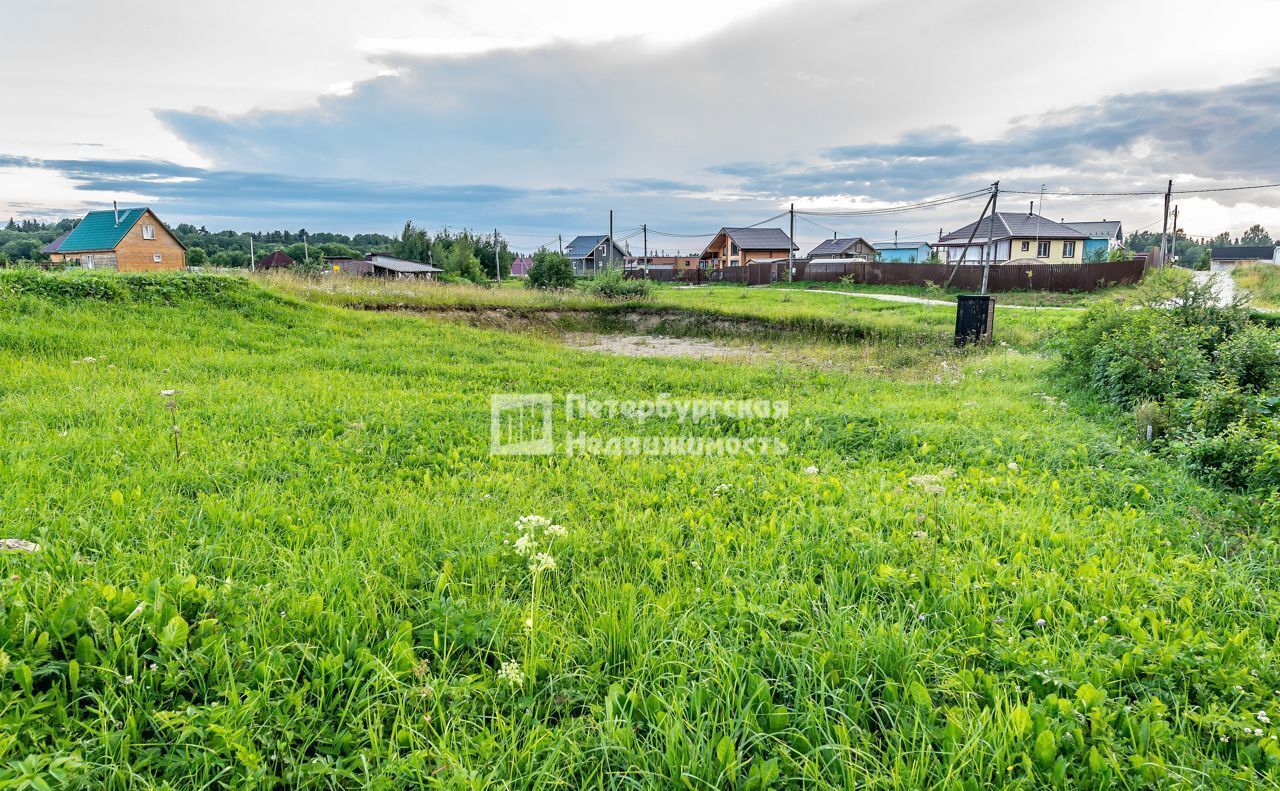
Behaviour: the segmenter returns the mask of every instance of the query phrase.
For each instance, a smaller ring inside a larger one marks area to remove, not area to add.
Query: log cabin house
[[[56,250],[49,250],[50,259],[53,263],[74,264],[86,269],[102,269],[126,272],[176,271],[186,269],[186,249],[148,207],[90,211],[65,238],[58,240]]]

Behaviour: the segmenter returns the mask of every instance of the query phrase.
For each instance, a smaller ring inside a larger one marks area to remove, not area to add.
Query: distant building
[[[1260,263],[1271,264],[1280,264],[1280,246],[1236,246],[1232,247],[1211,247],[1210,259],[1211,269],[1215,271],[1228,270],[1240,265],[1256,264]]]
[[[876,247],[877,260],[885,262],[906,263],[927,263],[933,254],[932,246],[925,242],[899,242],[883,244]]]
[[[103,269],[124,272],[182,271],[186,264],[186,248],[148,207],[90,211],[72,231],[45,247],[54,263],[76,264],[86,269]]]
[[[569,259],[577,276],[590,276],[610,266],[621,267],[627,256],[627,252],[607,235],[576,236],[563,251]]]
[[[1033,213],[1009,212],[997,212],[994,217],[987,217],[943,236],[933,246],[947,262],[956,262],[963,255],[967,263],[981,264],[985,259],[995,263],[1022,260],[1043,263],[1081,263],[1083,259],[1083,243],[1091,237],[1078,230]],[[973,242],[965,255],[966,243],[972,234]],[[988,235],[992,243],[988,249]]]
[[[781,228],[722,228],[700,256],[701,266],[710,269],[739,266],[752,262],[762,262],[768,260],[786,259],[798,248]]]
[[[809,252],[808,259],[846,259],[862,261],[874,260],[877,248],[872,245],[861,237],[853,238],[835,238],[824,241]]]
[[[44,247],[41,252],[52,257],[54,253],[58,253],[62,244],[70,235],[74,231],[67,231],[56,238]]]
[[[627,268],[664,269],[670,269],[676,272],[699,268],[699,256],[678,256],[655,255],[647,257],[635,256],[627,259]]]
[[[254,265],[255,270],[268,270],[278,268],[287,268],[295,263],[293,259],[282,251],[276,251],[260,258]]]
[[[387,253],[370,253],[363,260],[346,257],[330,257],[326,259],[331,269],[344,274],[355,276],[371,276],[393,278],[434,280],[443,270],[425,263],[398,258]]]
[[[1124,247],[1124,240],[1121,221],[1104,221],[1064,222],[1066,226],[1085,234],[1088,238],[1083,242],[1083,256],[1082,260],[1087,261],[1100,258],[1104,259],[1114,250]]]
[[[522,277],[527,276],[529,268],[533,265],[533,259],[529,256],[518,256],[513,261],[510,268],[510,275],[516,277]]]

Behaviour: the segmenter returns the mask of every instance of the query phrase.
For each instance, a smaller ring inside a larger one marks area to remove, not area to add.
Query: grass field
[[[1280,266],[1270,265],[1254,265],[1235,268],[1232,274],[1239,286],[1249,291],[1255,304],[1260,307],[1270,310],[1280,310]]]
[[[0,537],[38,541],[38,552],[0,552],[0,783],[14,787],[496,787],[883,788],[1274,786],[1280,774],[1272,717],[1280,714],[1276,540],[1234,519],[1230,501],[1129,444],[1130,425],[1056,390],[1051,359],[1019,347],[943,355],[941,341],[927,377],[912,369],[865,376],[829,347],[834,364],[800,363],[785,355],[707,362],[623,358],[573,351],[551,339],[474,328],[417,316],[316,305],[234,278],[0,276]],[[550,392],[560,426],[603,438],[645,434],[777,438],[789,452],[773,456],[489,456],[489,395],[495,392]],[[765,399],[790,403],[786,419],[639,420],[618,416],[566,421],[566,394],[605,399]],[[946,309],[885,308],[856,299],[767,291],[754,316],[810,310],[873,326],[903,321],[945,325]],[[674,307],[711,310],[697,291],[662,292]],[[552,562],[515,551],[521,534],[533,535]],[[564,526],[564,537],[526,519],[531,514]]]

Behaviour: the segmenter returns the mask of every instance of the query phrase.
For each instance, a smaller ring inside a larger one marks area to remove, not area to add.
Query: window
[[[142,227],[142,236],[144,240],[155,240],[155,227],[151,225],[144,225]]]
[[[1075,249],[1076,243],[1073,241],[1063,241],[1063,249],[1062,256],[1065,258],[1071,258],[1075,257]]]
[[[1048,241],[1042,241],[1037,243],[1037,252],[1036,254],[1038,258],[1048,258],[1050,255],[1050,251],[1051,243]]]
[[[94,260],[92,255],[86,255],[82,260],[82,266],[87,269],[94,269]]]
[[[162,254],[156,252],[153,256],[153,263],[162,263]]]
[[[1021,250],[1025,252],[1030,250],[1030,241],[1021,241]]]

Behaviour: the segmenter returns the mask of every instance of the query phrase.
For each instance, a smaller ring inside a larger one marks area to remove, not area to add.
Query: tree
[[[193,247],[188,249],[187,254],[187,264],[193,266],[201,266],[207,263],[208,257],[204,249],[200,247]]]
[[[1272,238],[1268,232],[1259,224],[1254,224],[1245,232],[1240,241],[1243,246],[1271,246],[1273,243]]]
[[[463,235],[456,240],[448,257],[441,268],[448,274],[478,283],[487,281],[478,259],[474,253],[474,246],[469,236]]]
[[[531,288],[544,289],[562,289],[574,287],[576,281],[571,262],[567,256],[542,248],[533,255],[533,262],[528,271],[526,285]]]

